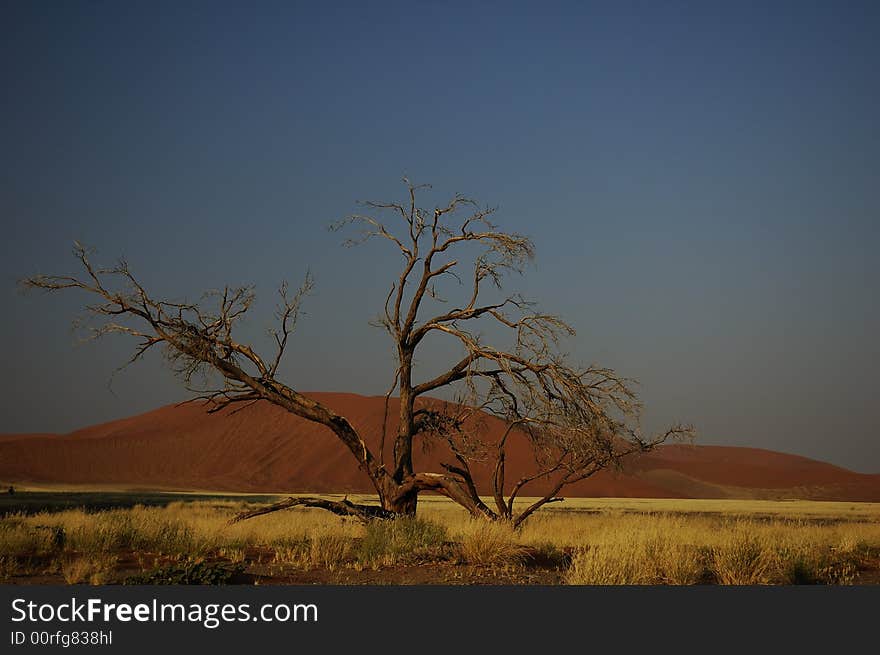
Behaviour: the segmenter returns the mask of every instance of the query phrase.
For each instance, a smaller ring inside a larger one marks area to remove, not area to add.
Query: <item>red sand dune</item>
[[[153,489],[341,493],[372,492],[369,481],[358,469],[352,457],[328,429],[292,415],[265,402],[234,412],[207,413],[203,405],[193,403],[179,406],[167,406],[145,414],[86,428],[67,435],[0,435],[0,481],[18,483],[109,485]],[[880,502],[880,475],[860,474],[807,458],[758,449],[710,446],[670,445],[631,460],[622,472],[604,472],[568,488],[564,495],[619,497],[795,498]],[[384,398],[338,393],[309,393],[349,419],[376,453],[381,428]],[[525,440],[520,440],[508,451],[508,480],[512,481],[529,468],[530,454]],[[439,445],[425,453],[417,446],[416,463],[420,470],[441,471],[439,461],[450,461],[447,450]],[[481,493],[489,493],[489,470],[478,465],[474,471]],[[487,428],[496,438],[503,428],[501,422],[487,418]],[[525,491],[529,496],[544,492],[547,488],[536,483]],[[390,436],[397,403],[392,398],[388,423]]]

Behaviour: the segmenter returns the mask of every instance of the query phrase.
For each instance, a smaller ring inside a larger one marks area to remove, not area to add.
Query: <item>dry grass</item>
[[[118,560],[116,556],[105,554],[99,554],[76,557],[76,556],[65,558],[60,565],[62,575],[68,584],[88,583],[94,585],[104,584],[108,582]]]
[[[392,566],[401,563],[430,560],[440,556],[447,537],[446,528],[441,524],[420,518],[404,518],[391,522],[374,522],[364,528],[364,535],[360,543],[357,560],[359,566],[377,569],[381,566]]]
[[[572,561],[564,576],[570,584],[845,584],[857,582],[860,570],[880,560],[880,504],[752,501],[579,500],[566,503],[566,507],[537,514],[520,529],[474,520],[449,501],[428,497],[420,505],[420,517],[364,526],[315,509],[282,512],[229,526],[226,520],[244,505],[244,501],[177,502],[164,507],[144,507],[88,513],[77,509],[0,518],[0,579],[60,573],[67,582],[113,582],[120,555],[133,555],[143,570],[177,557],[206,557],[251,567],[256,553],[278,569],[371,569],[440,560],[489,567],[521,567],[535,552],[569,553]]]
[[[567,577],[570,584],[692,584],[703,581],[729,585],[806,584],[818,583],[835,584],[852,583],[859,565],[866,556],[880,552],[880,525],[873,523],[852,523],[820,524],[802,521],[729,519],[712,517],[656,516],[626,516],[593,520],[594,531],[578,549]]]
[[[568,584],[613,585],[619,584],[636,585],[670,584],[675,585],[697,584],[705,577],[705,568],[702,561],[702,549],[707,536],[693,520],[659,515],[646,517],[622,516],[591,520],[593,530],[577,546],[567,577]]]
[[[328,533],[314,536],[310,541],[310,546],[308,550],[308,564],[313,568],[325,568],[329,570],[333,570],[347,562],[353,547],[351,540],[336,534]]]
[[[522,563],[526,551],[524,545],[519,542],[519,535],[506,523],[490,523],[480,520],[473,520],[468,523],[466,528],[460,532],[457,541],[462,558],[470,564],[496,566],[503,565],[516,565]]]

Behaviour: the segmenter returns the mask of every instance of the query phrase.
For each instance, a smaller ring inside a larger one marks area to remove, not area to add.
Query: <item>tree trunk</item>
[[[403,347],[399,351],[401,360],[400,371],[400,409],[397,434],[394,446],[394,481],[399,484],[413,473],[412,456],[412,442],[414,435],[414,410],[415,396],[412,389],[411,376],[411,363],[412,353]]]
[[[387,499],[384,504],[384,509],[389,510],[399,516],[415,516],[417,510],[418,496],[418,490],[413,491],[396,497]]]

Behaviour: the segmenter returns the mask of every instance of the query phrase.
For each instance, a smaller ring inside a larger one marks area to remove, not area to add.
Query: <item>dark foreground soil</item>
[[[260,558],[246,560],[237,564],[220,560],[205,560],[203,569],[194,571],[192,567],[167,558],[145,556],[150,559],[152,574],[145,574],[139,563],[143,563],[145,555],[120,557],[117,567],[100,581],[101,584],[221,584],[244,585],[466,585],[552,585],[564,583],[566,564],[527,558],[523,563],[492,566],[478,566],[447,561],[427,562],[359,569],[346,566],[335,568],[303,568],[264,563]],[[4,580],[4,584],[39,585],[69,584],[63,573],[44,568],[34,561],[28,571],[14,574]]]
[[[530,552],[517,564],[491,565],[475,565],[447,560],[358,569],[349,565],[336,568],[305,568],[274,563],[260,549],[249,549],[245,560],[235,563],[216,557],[183,564],[180,559],[148,553],[120,553],[115,568],[98,582],[102,584],[178,584],[275,585],[562,585],[571,559],[566,552],[561,559],[543,556],[540,552]],[[63,572],[42,567],[38,561],[32,561],[30,570],[12,575],[3,580],[3,584],[36,585],[70,584]],[[862,559],[851,583],[857,585],[880,585],[880,554]],[[701,584],[715,584],[714,580],[707,578]]]

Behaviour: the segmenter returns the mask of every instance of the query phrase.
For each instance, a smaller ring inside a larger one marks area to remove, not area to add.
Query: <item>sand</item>
[[[0,483],[28,484],[113,485],[158,489],[287,493],[364,493],[372,491],[368,478],[360,472],[350,454],[328,429],[290,414],[268,403],[260,403],[234,413],[229,410],[209,415],[203,405],[192,403],[165,407],[143,414],[82,429],[66,435],[0,435]],[[668,445],[631,460],[622,472],[604,472],[567,488],[566,496],[677,498],[747,498],[835,500],[880,502],[880,475],[861,474],[800,456],[752,448],[688,445]],[[341,393],[309,393],[349,419],[376,453],[381,428],[384,398]],[[508,480],[512,482],[531,465],[530,451],[524,439],[516,439],[508,452]],[[440,461],[452,461],[445,446],[437,445],[425,451],[416,443],[416,468],[441,472]],[[473,468],[480,492],[490,494],[489,468],[477,465]],[[489,438],[500,436],[504,425],[490,417],[486,422]],[[537,482],[526,488],[525,495],[543,494],[547,487]],[[397,403],[392,398],[388,425],[390,436]]]

